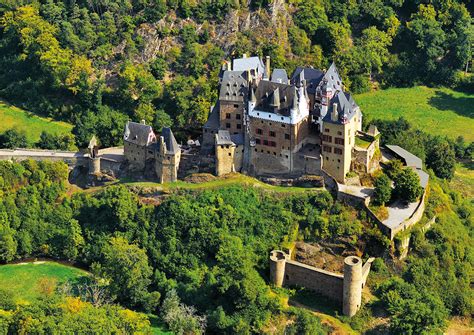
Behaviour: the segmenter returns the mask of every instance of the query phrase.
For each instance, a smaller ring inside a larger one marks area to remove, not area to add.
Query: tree
[[[392,192],[391,181],[386,174],[382,174],[376,178],[374,184],[375,187],[373,200],[375,204],[382,205],[384,205],[390,201]]]
[[[420,185],[420,181],[418,176],[412,169],[407,167],[402,170],[395,178],[394,181],[395,187],[394,191],[398,198],[399,198],[410,203],[416,201],[423,193],[423,189]]]
[[[426,163],[427,167],[432,169],[438,177],[443,178],[449,180],[454,176],[455,166],[456,161],[455,158],[455,153],[449,142],[445,139],[439,136],[437,136],[430,140],[427,144],[427,150]]]
[[[10,129],[6,131],[1,135],[0,136],[0,147],[5,148],[13,149],[16,148],[25,148],[29,147],[29,144],[25,132],[16,130],[17,129]]]
[[[109,280],[111,293],[117,296],[120,301],[130,306],[136,306],[142,304],[149,296],[148,287],[151,282],[150,277],[152,273],[152,269],[148,264],[148,258],[144,250],[139,248],[136,244],[129,244],[127,240],[122,237],[113,237],[104,246],[102,252],[103,260],[100,264],[96,265],[96,271],[98,275]]]
[[[181,303],[176,291],[177,290],[172,290],[167,293],[162,305],[162,315],[163,319],[173,333],[181,335],[182,334],[203,334],[206,326],[206,317],[197,315],[194,307],[185,305]]]

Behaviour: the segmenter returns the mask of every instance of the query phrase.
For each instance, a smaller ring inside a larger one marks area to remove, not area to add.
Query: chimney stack
[[[242,56],[242,58],[247,58],[247,54],[245,52]]]
[[[270,79],[271,77],[271,73],[270,60],[270,56],[267,55],[266,58],[266,60],[265,64],[267,77]]]
[[[336,122],[337,122],[339,117],[338,116],[338,112],[337,107],[338,109],[338,105],[337,103],[333,103],[333,109],[331,115],[331,121]]]
[[[140,123],[144,125],[146,124],[144,119],[142,119]]]

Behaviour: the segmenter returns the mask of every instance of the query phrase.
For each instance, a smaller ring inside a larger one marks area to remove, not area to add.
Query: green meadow
[[[394,88],[356,95],[355,98],[361,109],[364,116],[369,119],[397,119],[402,116],[408,120],[412,126],[432,134],[446,135],[451,138],[455,138],[461,134],[468,141],[474,141],[474,94],[470,94],[445,88],[430,88],[423,86],[408,88]]]
[[[88,276],[88,272],[74,267],[48,261],[46,262],[33,262],[13,264],[9,264],[0,266],[0,287],[4,288],[14,293],[15,299],[19,302],[30,302],[40,296],[39,283],[43,278],[54,279],[60,284],[70,280],[74,280]]]
[[[39,137],[42,131],[55,134],[66,133],[70,133],[73,126],[65,122],[60,122],[47,118],[43,118],[16,107],[9,104],[4,101],[0,100],[0,134],[11,128],[14,128],[20,131],[24,131],[26,134],[29,142],[35,142],[39,140]]]

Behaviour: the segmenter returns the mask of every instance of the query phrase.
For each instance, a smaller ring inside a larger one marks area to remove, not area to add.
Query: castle
[[[145,122],[137,123],[128,121],[125,127],[124,136],[124,155],[129,165],[129,169],[133,171],[151,171],[159,179],[160,183],[169,182],[177,181],[178,170],[181,157],[181,150],[170,128],[163,128],[159,137],[156,136],[151,126],[145,124]]]
[[[289,78],[284,69],[275,69],[271,72],[269,56],[264,63],[259,57],[244,57],[225,63],[220,73],[219,92],[217,102],[211,109],[209,118],[203,128],[202,149],[204,153],[214,152],[216,157],[216,174],[220,175],[232,172],[240,172],[257,176],[298,176],[304,174],[321,174],[321,169],[340,183],[345,183],[351,170],[370,172],[376,168],[374,157],[379,148],[379,132],[372,125],[368,133],[362,132],[362,113],[351,95],[345,91],[338,71],[334,63],[325,71],[310,68],[298,67]]]

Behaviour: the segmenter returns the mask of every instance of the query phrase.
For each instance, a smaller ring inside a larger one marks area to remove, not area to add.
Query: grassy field
[[[70,266],[65,265],[54,262],[46,261],[48,262],[33,262],[4,265],[0,266],[0,288],[4,288],[13,292],[17,303],[27,303],[32,301],[40,296],[38,285],[40,280],[44,278],[52,278],[56,279],[58,284],[64,283],[69,280],[78,280],[89,275],[86,271]],[[153,335],[171,335],[172,333],[165,330],[165,327],[160,322],[158,318],[153,315],[149,315],[149,319],[151,323]]]
[[[30,302],[39,297],[40,294],[38,286],[39,281],[43,278],[55,278],[58,284],[71,280],[77,279],[89,275],[86,271],[70,266],[68,266],[54,262],[32,262],[28,263],[10,264],[0,266],[0,287],[13,291],[18,302]]]
[[[28,139],[31,142],[37,142],[42,131],[56,134],[65,133],[70,133],[73,126],[67,123],[54,121],[50,119],[37,116],[19,108],[13,106],[1,100],[0,101],[0,134],[11,128],[14,128],[21,131],[25,131]]]
[[[468,199],[474,199],[474,162],[469,163],[465,162],[463,163],[457,163],[456,168],[455,175],[450,184],[451,188],[459,192]]]
[[[412,125],[412,126],[433,134],[447,135],[452,138],[462,135],[468,141],[474,141],[474,94],[469,94],[460,92],[445,88],[430,88],[422,86],[411,88],[396,88],[356,95],[355,99],[359,105],[365,117],[372,119],[376,118],[383,119],[397,119],[401,116],[405,117]]]

